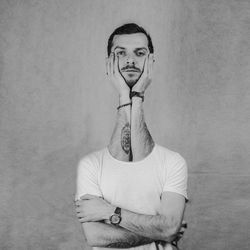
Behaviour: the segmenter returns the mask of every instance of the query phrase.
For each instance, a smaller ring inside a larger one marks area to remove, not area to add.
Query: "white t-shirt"
[[[85,194],[89,194],[101,196],[113,205],[138,213],[152,215],[156,215],[160,205],[161,197],[162,193],[168,191],[177,193],[183,195],[187,200],[187,168],[186,163],[181,155],[155,143],[153,150],[147,157],[142,160],[134,162],[130,162],[120,161],[114,158],[110,153],[107,147],[99,151],[94,152],[82,158],[78,167],[77,181],[76,200]],[[138,250],[151,250],[162,249],[167,250],[172,248],[170,244],[163,246],[152,243],[146,245],[132,248]],[[106,249],[104,248],[93,248],[96,249]]]

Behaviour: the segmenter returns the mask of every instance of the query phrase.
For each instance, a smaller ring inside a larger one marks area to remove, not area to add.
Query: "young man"
[[[173,249],[171,242],[179,239],[187,194],[187,170],[185,160],[177,153],[169,150],[155,143],[150,134],[145,123],[143,109],[144,94],[151,81],[154,60],[153,55],[153,45],[150,37],[143,28],[132,23],[124,25],[116,29],[109,38],[108,45],[107,73],[119,96],[119,103],[115,128],[109,144],[106,148],[90,154],[82,158],[79,164],[77,176],[76,209],[78,219],[82,224],[83,230],[88,244],[96,249],[112,248],[117,249],[134,247],[139,250]]]

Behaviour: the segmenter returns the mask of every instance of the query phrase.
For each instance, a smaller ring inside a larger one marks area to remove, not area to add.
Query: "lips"
[[[136,73],[141,72],[137,69],[124,69],[123,72],[138,72]]]

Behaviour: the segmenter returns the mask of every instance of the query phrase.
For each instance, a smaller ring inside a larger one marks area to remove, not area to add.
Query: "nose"
[[[129,55],[127,57],[127,65],[133,64],[134,65],[135,64],[135,60],[133,56]]]

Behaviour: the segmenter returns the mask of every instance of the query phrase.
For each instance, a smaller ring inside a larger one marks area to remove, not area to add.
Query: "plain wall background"
[[[76,218],[73,203],[75,187],[75,171],[78,160],[84,155],[107,145],[113,129],[118,101],[117,95],[105,76],[105,63],[107,38],[117,26],[133,20],[147,29],[152,36],[156,59],[154,81],[146,93],[145,108],[147,124],[156,142],[182,154],[189,164],[189,201],[185,215],[189,227],[181,243],[182,250],[249,249],[250,241],[250,128],[250,0],[160,0],[156,1],[136,0],[0,0],[0,199],[0,250],[51,250],[88,249],[81,232],[81,228]]]

